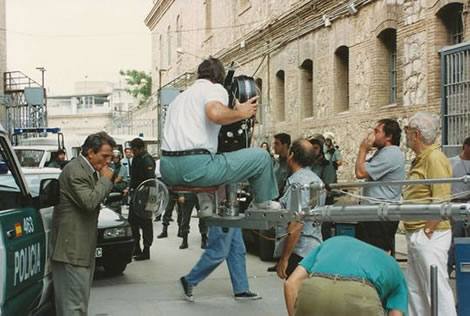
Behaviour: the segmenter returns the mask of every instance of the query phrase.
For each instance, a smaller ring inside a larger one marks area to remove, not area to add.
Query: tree
[[[138,99],[140,105],[144,104],[148,99],[151,95],[152,80],[151,75],[144,71],[134,70],[127,70],[125,71],[121,70],[120,75],[124,77],[129,87],[126,91],[134,97]]]

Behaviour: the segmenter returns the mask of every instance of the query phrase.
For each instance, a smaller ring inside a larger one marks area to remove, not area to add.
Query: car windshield
[[[40,163],[45,152],[44,150],[22,149],[15,149],[15,152],[22,167],[39,167]]]

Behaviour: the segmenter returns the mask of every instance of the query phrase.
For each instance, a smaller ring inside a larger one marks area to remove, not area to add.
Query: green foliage
[[[125,70],[127,71],[120,70],[120,75],[124,77],[129,87],[127,90],[131,95],[139,100],[139,106],[145,103],[151,95],[152,79],[151,75],[143,71],[135,70]]]

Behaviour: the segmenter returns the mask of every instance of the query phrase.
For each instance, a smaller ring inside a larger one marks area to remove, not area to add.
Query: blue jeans
[[[214,186],[229,183],[236,183],[248,180],[255,193],[255,202],[263,202],[271,200],[278,196],[277,183],[274,173],[272,160],[267,151],[260,148],[249,148],[231,152],[218,154],[207,154],[183,156],[162,156],[160,164],[160,171],[164,180],[167,185],[208,186]]]
[[[190,285],[195,286],[202,281],[208,276],[226,259],[230,275],[234,294],[242,293],[249,290],[245,259],[246,251],[245,245],[242,236],[241,228],[229,228],[227,233],[223,232],[221,227],[211,226],[209,229],[207,247],[197,263],[185,278]]]

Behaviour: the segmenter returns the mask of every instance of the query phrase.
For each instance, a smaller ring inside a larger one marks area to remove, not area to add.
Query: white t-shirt
[[[461,177],[466,175],[470,175],[470,160],[462,160],[459,155],[451,158],[449,160],[451,164],[453,172],[453,177]],[[455,182],[453,183],[452,184],[452,193],[454,194],[463,192],[470,191],[470,184],[468,184],[461,182]],[[470,197],[470,194],[467,195]]]
[[[205,79],[198,79],[195,83],[182,93],[176,97],[174,101],[169,105],[166,115],[162,138],[162,149],[168,151],[177,151],[195,149],[206,149],[214,153],[217,151],[218,143],[218,136],[221,126],[210,121],[207,116],[205,110],[206,104],[210,101],[218,101],[224,105],[228,105],[228,94],[224,87],[220,84],[215,84]]]

